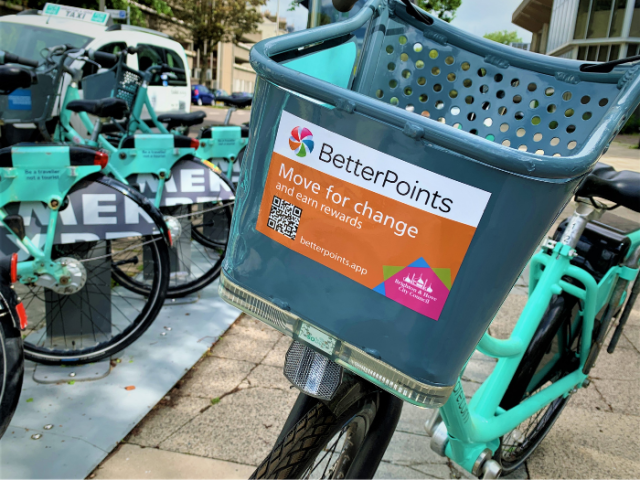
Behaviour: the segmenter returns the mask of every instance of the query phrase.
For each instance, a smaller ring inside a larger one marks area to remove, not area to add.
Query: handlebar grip
[[[91,50],[89,52],[89,58],[90,58],[98,63],[104,68],[110,68],[114,66],[118,63],[118,56],[109,53]]]
[[[357,2],[359,0],[333,0],[332,2],[335,9],[342,13],[346,13],[350,11]]]
[[[12,63],[35,68],[39,66],[39,62],[25,58],[6,52],[5,51],[4,59],[5,63]]]
[[[186,70],[173,67],[171,67],[167,65],[163,65],[163,66],[162,70],[166,72],[181,73],[185,73],[185,71]]]

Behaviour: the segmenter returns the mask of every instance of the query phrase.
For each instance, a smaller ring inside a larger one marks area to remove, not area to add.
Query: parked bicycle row
[[[140,72],[127,65],[127,56],[136,53],[134,46],[115,54],[58,46],[43,49],[41,62],[20,58],[8,52],[0,52],[0,63],[12,65],[0,67],[0,117],[5,124],[34,122],[41,138],[35,143],[11,145],[0,150],[3,190],[0,214],[8,233],[0,237],[0,253],[17,256],[17,280],[15,289],[22,300],[30,321],[23,335],[26,358],[43,363],[87,363],[105,358],[123,349],[141,335],[155,319],[166,298],[190,296],[218,278],[227,243],[236,190],[230,178],[247,141],[248,127],[229,125],[229,116],[225,125],[203,129],[198,139],[182,135],[187,128],[203,123],[204,113],[156,115],[146,92],[153,76],[184,74],[182,70],[159,64]],[[12,108],[13,94],[29,88],[31,109]],[[232,108],[248,106],[246,99],[227,98]],[[91,65],[96,72],[86,76],[86,65]],[[218,164],[228,169],[225,176]],[[143,109],[149,118],[142,119]]]

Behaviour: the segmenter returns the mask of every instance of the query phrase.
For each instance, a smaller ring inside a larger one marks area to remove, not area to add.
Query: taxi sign
[[[43,15],[53,16],[83,21],[98,24],[105,25],[110,17],[108,13],[86,9],[54,4],[46,3],[42,11]]]

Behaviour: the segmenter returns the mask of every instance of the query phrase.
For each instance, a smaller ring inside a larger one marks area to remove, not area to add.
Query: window
[[[582,46],[578,48],[577,60],[604,62],[618,59],[620,52],[620,44],[615,44],[613,45],[598,45]]]
[[[152,45],[138,44],[140,49],[137,55],[138,61],[138,70],[144,71],[153,66],[165,64],[173,68],[184,69],[184,63],[177,53],[171,50]],[[180,73],[156,74],[151,80],[149,86],[187,86],[186,76],[186,72]]]
[[[574,39],[583,39],[619,37],[623,35],[622,31],[627,3],[627,0],[580,0],[578,8],[574,33]],[[635,12],[638,12],[638,30],[640,30],[640,0],[636,0],[636,8]]]
[[[633,12],[629,37],[640,37],[640,0],[636,0]]]
[[[84,47],[92,38],[59,30],[7,22],[0,22],[0,45],[2,45],[2,49],[13,54],[33,60],[39,61],[43,58],[40,53],[44,48],[54,45],[69,44],[78,48]]]
[[[629,57],[633,56],[640,55],[640,43],[636,43],[634,44],[629,44],[627,48],[627,52],[626,56]]]
[[[577,16],[575,30],[574,39],[581,39],[585,38],[586,28],[587,23],[589,15],[590,0],[580,0]]]
[[[587,38],[604,38],[607,36],[613,0],[592,0],[592,4],[587,31]]]

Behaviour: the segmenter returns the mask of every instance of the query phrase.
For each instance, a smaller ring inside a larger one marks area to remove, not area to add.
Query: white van
[[[130,67],[142,71],[155,64],[165,63],[172,67],[186,70],[184,75],[157,77],[152,80],[148,92],[152,104],[157,114],[166,113],[189,112],[191,96],[190,87],[190,75],[186,55],[182,46],[167,35],[153,30],[125,25],[114,24],[106,13],[54,4],[46,4],[42,10],[27,10],[16,15],[0,16],[0,49],[22,57],[38,60],[42,59],[40,52],[43,48],[63,44],[69,44],[78,48],[88,48],[113,53],[130,46],[144,47],[135,55],[129,55],[127,61]]]

